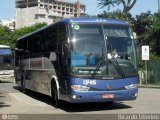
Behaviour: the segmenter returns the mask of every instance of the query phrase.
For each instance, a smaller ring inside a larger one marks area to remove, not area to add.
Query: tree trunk
[[[137,0],[133,0],[133,3],[132,0],[128,0],[128,2],[126,4],[124,0],[122,0],[123,6],[124,6],[123,11],[124,14],[127,14],[130,10],[135,4]],[[125,3],[125,4],[124,5],[124,3]]]

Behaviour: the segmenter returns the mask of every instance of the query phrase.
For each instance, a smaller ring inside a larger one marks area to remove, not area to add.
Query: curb
[[[138,87],[143,88],[151,88],[160,89],[160,85],[147,84],[139,84]]]

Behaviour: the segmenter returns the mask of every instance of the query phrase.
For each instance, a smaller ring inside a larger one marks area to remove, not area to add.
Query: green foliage
[[[160,13],[150,14],[152,13],[148,11],[147,13],[141,13],[140,15],[136,16],[136,20],[134,22],[134,29],[137,34],[138,37],[137,40],[140,47],[143,45],[149,45],[151,49],[149,50],[151,50],[151,54],[153,54],[153,56],[155,56],[160,57],[160,28]],[[152,57],[154,58],[156,57]]]
[[[42,27],[46,26],[48,24],[44,23],[37,23],[29,27],[25,27],[20,29],[18,29],[14,32],[20,37],[21,37],[29,33],[37,30],[41,28]]]
[[[3,45],[10,45],[13,37],[12,31],[7,27],[3,26],[0,26],[0,44]]]
[[[133,19],[134,19],[130,13],[126,14],[125,15],[122,11],[119,10],[111,12],[103,11],[103,13],[97,15],[97,17],[104,18],[111,18],[115,19],[126,20],[130,22],[132,24]]]
[[[4,26],[0,26],[0,44],[3,45],[8,45],[12,47],[13,49],[15,46],[16,40],[21,37],[29,33],[41,28],[42,27],[46,26],[48,24],[44,23],[38,23],[29,27],[26,27],[18,29],[14,31],[11,31],[8,27]]]
[[[149,10],[147,13],[142,13],[139,15],[137,15],[135,19],[136,19],[134,22],[134,29],[136,32],[138,36],[139,36],[143,35],[141,34],[144,33],[148,32],[152,30],[153,22],[153,16]]]
[[[150,60],[160,60],[160,13],[151,14],[151,12],[149,11],[145,13],[141,13],[141,14],[136,16],[134,23],[133,21],[134,26],[134,30],[137,34],[137,41],[139,48],[140,51],[142,45],[149,45],[150,47]],[[140,59],[139,63],[139,67],[144,68],[144,61],[141,61]]]
[[[156,13],[155,12],[153,24],[153,28],[158,31],[159,29],[160,31],[160,12]]]
[[[129,14],[126,16],[123,12],[116,10],[118,11],[109,12],[103,11],[103,13],[99,14],[98,17],[111,18],[125,20],[129,21],[133,29],[133,31],[137,33],[137,42],[139,51],[141,51],[141,46],[144,45],[149,45],[150,47],[150,59],[153,60],[160,60],[160,12],[153,14],[149,11],[145,13],[140,13],[142,14],[138,15],[134,18]],[[140,54],[139,67],[139,68],[143,69],[144,67],[144,61],[141,60],[141,56]],[[140,53],[141,55],[141,52]]]
[[[100,1],[98,4],[99,7],[102,8],[106,7],[107,5],[108,9],[109,10],[111,6],[114,7],[115,5],[119,5],[121,3],[120,0],[97,0]]]
[[[135,4],[137,0],[97,0],[101,2],[98,3],[98,7],[102,8],[107,7],[108,9],[109,10],[111,6],[114,7],[116,6],[114,5],[118,5],[122,4],[123,6],[123,13],[127,15],[128,12],[129,14],[129,12]]]
[[[103,18],[110,18],[117,19],[126,20],[126,15],[125,15],[120,11],[119,10],[111,12],[103,11],[103,13],[97,15],[98,17]]]

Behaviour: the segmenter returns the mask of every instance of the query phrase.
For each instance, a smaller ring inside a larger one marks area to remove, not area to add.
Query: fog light
[[[75,99],[78,97],[76,95],[72,95],[72,98]]]
[[[78,99],[82,97],[80,96],[76,95],[72,95],[73,100],[74,99]]]
[[[138,93],[135,93],[131,96],[133,97],[137,97],[138,95]]]

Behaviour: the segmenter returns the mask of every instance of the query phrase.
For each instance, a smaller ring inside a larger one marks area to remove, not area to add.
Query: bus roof
[[[24,36],[23,36],[17,40],[19,41],[19,40],[24,38],[37,32],[38,31],[40,31],[44,29],[57,23],[101,23],[110,24],[129,25],[127,21],[114,19],[108,18],[95,18],[83,17],[85,18],[79,17],[75,17],[71,18],[65,18],[58,21],[47,26],[45,26],[40,29],[30,33]]]
[[[65,22],[70,23],[74,22],[72,23],[76,22],[80,22],[95,23],[100,23],[115,24],[128,24],[128,22],[127,21],[114,19],[108,18],[86,18],[88,17],[84,18],[80,18],[76,17],[78,18],[74,17],[76,18],[66,18],[59,21],[57,22]]]
[[[0,45],[0,48],[10,48],[10,46],[4,45]]]

